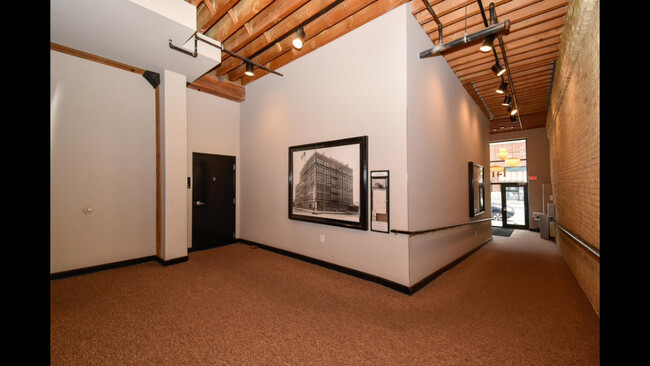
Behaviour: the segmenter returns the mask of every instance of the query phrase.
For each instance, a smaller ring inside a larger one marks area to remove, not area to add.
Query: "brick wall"
[[[600,35],[599,0],[569,0],[565,28],[554,78],[546,127],[549,140],[551,178],[556,208],[556,222],[600,252],[600,59],[599,39]],[[564,257],[597,314],[600,315],[600,260],[581,247],[571,238],[557,229],[556,241]]]

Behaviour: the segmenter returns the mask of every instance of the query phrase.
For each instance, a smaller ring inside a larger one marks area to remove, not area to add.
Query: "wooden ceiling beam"
[[[245,87],[231,82],[222,80],[216,77],[208,75],[204,75],[187,86],[188,88],[218,96],[232,101],[239,102],[245,101]]]
[[[280,66],[271,66],[270,62],[275,59],[290,52],[292,60],[297,58],[304,54],[308,53],[309,45],[311,45],[315,37],[326,30],[342,21],[350,21],[355,13],[374,1],[372,0],[349,0],[335,6],[326,13],[303,27],[307,38],[303,42],[303,48],[300,50],[295,50],[291,44],[292,40],[288,37],[277,44],[281,47],[275,48],[271,48],[266,50],[254,58],[256,62],[266,65],[271,69],[276,69]],[[258,75],[263,75],[267,73],[262,70],[256,70],[256,75],[252,77],[244,76],[244,67],[241,65],[228,73],[230,80],[237,80],[241,78],[244,85],[249,82],[258,78]],[[337,38],[346,33],[339,33]]]
[[[459,37],[455,34],[459,32],[464,33],[466,28],[468,34],[486,27],[478,5],[476,1],[472,1],[468,3],[467,10],[463,5],[452,7],[446,2],[435,7],[434,10],[443,26],[443,33],[444,41],[448,42]],[[510,0],[494,1],[499,21],[507,19],[501,15],[528,6],[539,0],[519,0],[512,3]],[[431,39],[437,42],[439,37],[438,25],[432,18],[430,14],[426,11],[419,14],[419,17],[425,21],[420,23],[427,34],[429,34]],[[487,20],[490,20],[489,10],[486,3],[484,7]],[[446,8],[451,8],[451,12],[446,11]]]
[[[501,9],[496,9],[498,20],[504,22],[507,18],[510,22],[510,33],[515,33],[519,29],[536,24],[539,22],[545,22],[552,19],[556,15],[552,11],[566,6],[566,0],[543,0],[524,7],[518,6],[518,1],[509,2],[501,5]],[[443,28],[444,32],[443,36],[445,42],[460,38],[465,34],[464,20],[451,26]],[[467,33],[470,34],[485,28],[482,17],[478,14],[467,18]],[[437,26],[433,31],[427,32],[434,43],[437,43],[438,37]]]
[[[530,59],[523,59],[517,62],[509,62],[511,72],[514,72],[520,68],[525,69],[531,67],[537,66],[543,64],[548,64],[557,58],[557,54],[550,53],[548,54]],[[474,73],[469,73],[457,74],[457,77],[460,79],[461,83],[464,83],[472,81],[483,80],[490,78],[495,78],[494,74],[489,68],[485,70],[479,70]]]
[[[296,27],[305,19],[332,4],[336,0],[313,0],[308,2],[267,30],[243,47],[238,47],[238,53],[246,58],[265,47],[269,42],[272,42]],[[241,60],[233,58],[226,58],[219,66],[216,70],[217,75],[221,76],[225,75],[235,68],[242,64]]]
[[[307,0],[285,0],[281,1],[275,1],[246,23],[246,27],[238,29],[234,34],[222,43],[225,48],[231,51],[236,52],[247,45],[256,38],[262,35],[277,23],[279,19],[284,19],[309,1]],[[223,54],[222,62],[230,55]]]
[[[266,8],[274,0],[240,0],[237,4],[228,11],[229,16],[223,16],[208,30],[204,32],[204,35],[223,43],[225,40],[242,27],[251,19]]]
[[[508,35],[502,37],[506,46],[507,51],[533,43],[556,37],[561,37],[564,24],[563,18],[559,18],[548,22],[535,25],[521,30],[516,34],[511,33]],[[444,56],[448,63],[451,63],[452,61],[478,53],[475,45],[471,47],[466,47],[449,52],[444,53]],[[499,41],[496,42],[498,46]]]
[[[320,32],[310,39],[304,44],[303,49],[298,52],[285,52],[277,57],[268,62],[269,68],[273,69],[277,69],[306,54],[334,40],[364,24],[411,0],[377,0],[366,6],[361,6],[366,2],[358,1],[347,1],[332,9],[332,15],[341,13],[335,17],[327,15],[320,18],[309,24],[315,28],[324,27],[324,30]],[[245,85],[265,74],[265,70],[258,70],[254,77],[246,77],[242,79],[242,84]],[[336,10],[341,6],[348,7],[354,4],[361,9],[353,13],[353,12],[344,9]],[[346,19],[333,24],[336,17]],[[354,13],[348,17],[342,16],[346,12],[349,14]],[[309,34],[307,27],[304,31]]]
[[[205,6],[200,8],[197,13],[197,32],[203,34],[207,31],[220,19],[227,14],[228,10],[240,0],[206,0],[211,2],[214,12],[210,11],[209,7]]]

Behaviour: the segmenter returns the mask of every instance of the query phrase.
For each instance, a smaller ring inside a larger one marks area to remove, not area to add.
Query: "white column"
[[[161,259],[167,261],[187,256],[188,238],[187,178],[187,119],[186,76],[165,70],[161,77],[161,112],[161,150],[162,167],[161,171],[162,189],[162,218]]]

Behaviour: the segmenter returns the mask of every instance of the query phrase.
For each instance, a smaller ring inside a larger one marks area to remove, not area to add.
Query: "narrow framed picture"
[[[469,217],[475,217],[485,212],[485,191],[484,168],[483,166],[473,162],[468,162],[469,188]]]
[[[389,233],[390,222],[389,185],[389,170],[382,170],[380,171],[373,171],[370,173],[371,187],[371,230],[374,231]]]
[[[368,144],[368,136],[360,136],[351,138],[313,143],[289,147],[289,219],[343,227],[362,230],[368,230],[368,156],[367,152]]]

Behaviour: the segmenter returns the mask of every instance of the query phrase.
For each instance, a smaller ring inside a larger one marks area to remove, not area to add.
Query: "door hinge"
[[[233,171],[237,170],[236,169],[236,164],[233,164]]]
[[[234,231],[232,235],[233,239],[235,238],[235,233]]]
[[[234,197],[233,199],[233,204],[237,203],[236,202],[236,200]]]

